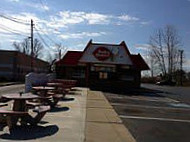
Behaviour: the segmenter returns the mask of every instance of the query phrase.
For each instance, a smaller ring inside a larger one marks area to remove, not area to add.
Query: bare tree
[[[18,51],[25,54],[30,55],[31,55],[31,48],[30,39],[26,38],[21,42],[13,42],[13,47]],[[34,39],[33,48],[33,55],[36,59],[38,57],[42,54],[43,47],[44,48],[40,41],[38,39]]]
[[[43,48],[44,48],[40,41],[38,39],[34,39],[33,49],[33,53],[35,58],[39,57],[42,53]]]
[[[22,53],[24,53],[28,55],[30,55],[30,42],[26,37],[22,42],[18,43],[19,42],[13,42],[13,47],[18,51]]]
[[[172,73],[176,70],[179,63],[179,54],[178,49],[180,48],[181,44],[181,42],[178,35],[176,30],[173,26],[169,25],[167,25],[164,29],[160,29],[156,31],[156,33],[152,36],[150,38],[150,42],[151,52],[153,55],[164,77],[168,76],[170,80],[171,78],[172,80]]]
[[[158,63],[153,52],[150,50],[148,53],[148,57],[149,55],[148,60],[150,67],[151,77],[154,77],[154,74],[156,74],[158,70],[157,63]]]
[[[57,44],[55,47],[55,51],[54,49],[55,54],[55,58],[60,60],[64,55],[67,49],[60,43],[61,44]]]

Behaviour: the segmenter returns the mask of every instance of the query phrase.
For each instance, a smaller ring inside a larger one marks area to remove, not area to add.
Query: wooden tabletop
[[[47,83],[48,86],[58,87],[63,85],[63,83]]]
[[[5,94],[1,96],[8,99],[12,99],[17,100],[15,99],[22,100],[26,100],[38,98],[38,96],[31,93],[24,93],[22,94],[18,93],[15,93],[11,94]]]
[[[54,87],[42,86],[34,86],[36,87],[32,87],[32,89],[37,90],[54,90],[55,88]]]

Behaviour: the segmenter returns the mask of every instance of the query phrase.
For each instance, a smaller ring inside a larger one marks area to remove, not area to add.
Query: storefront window
[[[134,81],[134,76],[126,75],[122,75],[118,78],[121,80],[128,81]]]
[[[72,78],[85,78],[85,70],[83,69],[76,69],[74,73],[72,74]]]
[[[107,79],[108,78],[108,74],[104,72],[99,72],[99,79]]]
[[[111,67],[97,66],[91,66],[91,71],[102,72],[102,71],[107,72],[115,72],[116,70],[116,68],[115,67]]]

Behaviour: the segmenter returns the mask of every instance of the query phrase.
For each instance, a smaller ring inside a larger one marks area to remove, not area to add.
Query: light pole
[[[184,50],[179,50],[180,54],[180,84],[182,87],[183,83],[183,72],[182,74],[183,68],[183,54]]]
[[[34,67],[33,62],[34,53],[33,46],[33,28],[34,26],[32,18],[31,21],[31,36],[29,37],[31,40],[31,72],[35,71],[34,70],[33,67],[34,69],[33,65]]]

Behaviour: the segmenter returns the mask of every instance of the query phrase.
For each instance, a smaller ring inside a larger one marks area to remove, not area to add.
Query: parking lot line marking
[[[119,115],[120,118],[125,118],[134,119],[138,119],[151,120],[165,121],[179,122],[183,122],[190,123],[190,120],[175,119],[166,118],[162,118],[148,117],[134,116],[133,116]]]
[[[178,110],[176,109],[181,110],[189,110],[190,112],[190,108],[175,107],[162,107],[154,106],[140,105],[133,105],[118,103],[111,103],[111,105],[116,106],[121,106],[134,107],[148,108],[161,109],[165,109],[170,110],[168,109],[174,110]]]
[[[149,98],[145,97],[147,98],[133,97],[125,97],[125,99],[134,100],[140,100],[144,101],[148,101],[152,102],[150,101],[155,102],[167,102],[165,103],[170,102],[177,102],[175,103],[179,102],[179,101],[169,98],[165,97],[161,99],[161,98],[152,99],[154,98]],[[115,97],[113,98],[120,99],[124,99],[124,97]]]

